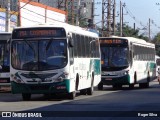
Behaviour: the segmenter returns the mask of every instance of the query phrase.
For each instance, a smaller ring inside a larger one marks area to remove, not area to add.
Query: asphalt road
[[[33,95],[30,101],[22,101],[22,98],[20,94],[12,94],[8,91],[0,90],[0,111],[2,112],[6,111],[12,113],[12,118],[7,118],[1,117],[0,119],[24,119],[28,120],[29,118],[24,118],[16,117],[18,115],[23,117],[28,116],[32,117],[38,116],[36,119],[42,119],[48,120],[46,119],[67,120],[82,120],[80,119],[87,120],[125,120],[144,120],[142,119],[149,120],[155,120],[160,119],[160,86],[157,81],[150,82],[150,88],[142,89],[136,85],[135,89],[131,90],[126,85],[121,89],[116,89],[116,90],[109,86],[105,86],[103,91],[95,90],[94,95],[90,96],[86,95],[80,95],[78,92],[75,100],[70,100],[64,95],[59,95],[53,96],[47,100],[43,95]],[[36,118],[30,118],[31,120]],[[21,114],[16,114],[21,112]]]

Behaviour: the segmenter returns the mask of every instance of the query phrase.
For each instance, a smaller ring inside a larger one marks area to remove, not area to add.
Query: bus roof
[[[147,42],[145,40],[137,38],[131,37],[121,37],[117,36],[113,36],[111,37],[100,37],[100,39],[103,38],[101,39],[108,38],[118,38],[126,40],[126,39],[130,42],[141,45],[145,45],[153,47],[155,47],[155,44]]]
[[[90,30],[86,28],[82,28],[78,26],[74,26],[66,23],[58,22],[59,23],[49,24],[41,24],[33,26],[23,27],[17,27],[13,29],[17,29],[30,28],[41,28],[45,27],[43,28],[47,27],[51,27],[64,28],[65,29],[67,34],[71,32],[71,33],[82,34],[80,35],[85,35],[93,37],[97,37],[98,39],[98,34],[94,32],[88,31]]]
[[[156,59],[160,59],[160,57],[157,55],[155,55],[155,56]]]
[[[0,32],[0,40],[2,41],[6,40],[5,41],[9,39],[10,37],[11,39],[11,32]]]

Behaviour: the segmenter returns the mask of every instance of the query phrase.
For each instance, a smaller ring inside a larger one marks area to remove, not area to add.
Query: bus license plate
[[[104,80],[112,80],[112,78],[107,78]]]
[[[0,83],[7,83],[7,80],[0,80]]]

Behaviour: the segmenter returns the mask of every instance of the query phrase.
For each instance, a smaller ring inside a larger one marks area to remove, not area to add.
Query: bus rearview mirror
[[[72,38],[70,38],[69,41],[69,46],[72,47],[74,46],[74,42]]]

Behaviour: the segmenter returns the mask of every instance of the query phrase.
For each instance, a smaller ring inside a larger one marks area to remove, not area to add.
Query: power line
[[[131,18],[139,24],[144,27],[146,27],[146,26],[142,24],[142,22],[137,19],[127,7],[125,7],[125,9]]]
[[[25,7],[25,6],[31,2],[33,0],[29,0],[28,2],[23,5],[23,6],[19,8],[19,10]],[[17,13],[16,11],[14,12],[11,14],[10,15],[11,18],[11,15],[15,14],[16,13]],[[18,12],[19,13],[21,11]]]
[[[56,20],[52,18],[46,16],[33,11],[26,8],[22,8],[28,11],[36,14],[40,16],[42,16],[40,17],[38,18],[42,19],[44,18],[40,18],[42,17],[50,19],[51,20],[52,20],[56,21],[61,22],[61,21]],[[26,12],[26,14],[30,14],[28,13]],[[29,20],[29,19],[28,18],[28,20]],[[31,21],[32,21],[32,20],[31,19]],[[38,22],[38,21],[37,20],[37,22]]]

